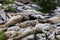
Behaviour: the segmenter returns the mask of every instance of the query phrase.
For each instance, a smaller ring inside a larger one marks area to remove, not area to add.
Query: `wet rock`
[[[13,26],[7,29],[7,31],[9,31],[14,30],[12,31],[17,31],[21,28],[18,26]]]

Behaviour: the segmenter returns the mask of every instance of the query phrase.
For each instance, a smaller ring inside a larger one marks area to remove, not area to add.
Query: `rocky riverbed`
[[[27,2],[27,4],[23,2],[22,3],[17,1],[13,1],[16,3],[14,4],[9,4],[9,6],[13,6],[11,7],[16,8],[17,12],[15,12],[7,11],[8,5],[4,5],[4,9],[1,9],[0,12],[0,31],[4,31],[4,35],[7,37],[6,40],[36,40],[34,39],[35,35],[33,35],[37,32],[36,36],[37,40],[60,40],[60,7],[56,7],[58,8],[53,12],[56,12],[50,15],[46,14],[45,14],[41,12],[35,10],[42,9],[37,5],[35,4],[30,2],[29,5]],[[2,5],[0,2],[0,7],[2,7]]]

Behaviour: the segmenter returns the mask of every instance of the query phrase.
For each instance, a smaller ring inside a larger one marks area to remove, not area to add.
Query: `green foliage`
[[[5,40],[5,38],[4,31],[0,31],[0,40]]]
[[[38,10],[44,13],[51,13],[52,11],[52,10],[56,9],[56,5],[55,0],[32,0],[35,2],[43,9]]]
[[[8,6],[8,10],[12,12],[16,12],[16,9],[10,6],[9,5],[10,4],[14,4],[14,0],[11,0],[11,2],[8,0],[4,0],[2,3],[2,9],[5,4],[7,4]]]
[[[14,3],[14,0],[12,0],[12,3]]]
[[[16,9],[10,6],[9,5],[8,10],[12,12],[16,12]]]

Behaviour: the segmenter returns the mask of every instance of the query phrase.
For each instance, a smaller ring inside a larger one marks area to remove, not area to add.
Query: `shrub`
[[[38,10],[44,13],[50,13],[55,9],[56,9],[57,4],[56,4],[55,0],[32,0],[35,2],[43,9]]]
[[[0,40],[6,40],[4,33],[4,31],[0,31]]]

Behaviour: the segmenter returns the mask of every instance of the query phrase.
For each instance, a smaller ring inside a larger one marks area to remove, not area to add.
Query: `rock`
[[[37,28],[29,28],[27,29],[17,36],[16,35],[15,39],[20,39],[25,37],[31,34],[35,33],[36,29]]]
[[[46,38],[40,38],[42,39],[38,39],[41,40],[46,40]]]
[[[17,0],[15,1],[21,2],[25,4],[28,4],[33,2],[30,0]]]
[[[23,38],[20,40],[27,40],[29,39]]]
[[[17,31],[21,28],[18,26],[13,26],[7,29],[7,31],[9,31],[14,30],[12,31]]]
[[[33,26],[37,23],[36,22],[35,20],[30,20],[32,21],[26,21],[22,23],[19,24],[20,27],[24,28],[29,26]]]
[[[45,33],[48,33],[46,32],[52,28],[53,27],[49,24],[47,23],[43,24],[39,23],[34,26],[37,28],[38,32],[39,30]]]
[[[8,20],[6,19],[7,17],[6,18],[6,14],[3,9],[2,11],[1,9],[0,14],[4,21]]]
[[[25,38],[29,40],[33,40],[34,39],[34,35],[33,34],[26,37]]]
[[[59,39],[57,40],[60,40],[60,35],[55,36]]]
[[[28,6],[33,7],[31,8],[37,10],[41,9],[38,5],[34,4],[28,4]]]
[[[26,5],[22,8],[26,10],[28,9],[31,9],[31,7]]]
[[[60,14],[60,7],[56,7],[58,8],[54,11],[55,13],[56,14]]]
[[[54,24],[54,27],[60,27],[60,23],[56,23],[58,24]]]
[[[8,27],[17,23],[21,22],[22,18],[22,16],[20,15],[16,16],[14,16],[10,18],[8,22],[1,26],[2,27]]]
[[[5,21],[0,20],[0,24],[1,24]]]
[[[21,32],[21,33],[27,29],[28,28],[22,28],[17,32]]]
[[[2,7],[2,4],[0,2],[0,7]]]
[[[13,38],[8,38],[10,39],[6,39],[9,40],[13,40]]]
[[[49,23],[54,23],[52,24],[57,23],[59,23],[60,21],[60,15],[55,15],[57,16],[54,16],[45,20],[42,20],[42,22]]]
[[[23,4],[23,3],[16,1],[13,2],[19,6],[21,6],[22,4],[22,6],[26,4]]]
[[[44,35],[46,34],[37,34],[37,37],[40,39],[46,36]]]
[[[18,12],[19,11],[23,11],[23,9],[24,11],[23,6],[19,6],[21,7],[17,7]]]
[[[8,29],[6,28],[0,28],[0,31],[6,31]]]
[[[42,13],[35,10],[31,10],[27,9],[29,10],[24,10],[20,13],[24,15],[36,14],[40,14]]]
[[[60,21],[60,16],[58,15],[53,17],[52,17],[47,20],[51,21],[53,23],[59,23]]]
[[[16,36],[17,35],[17,31],[7,31],[4,33],[8,38],[12,38]]]

